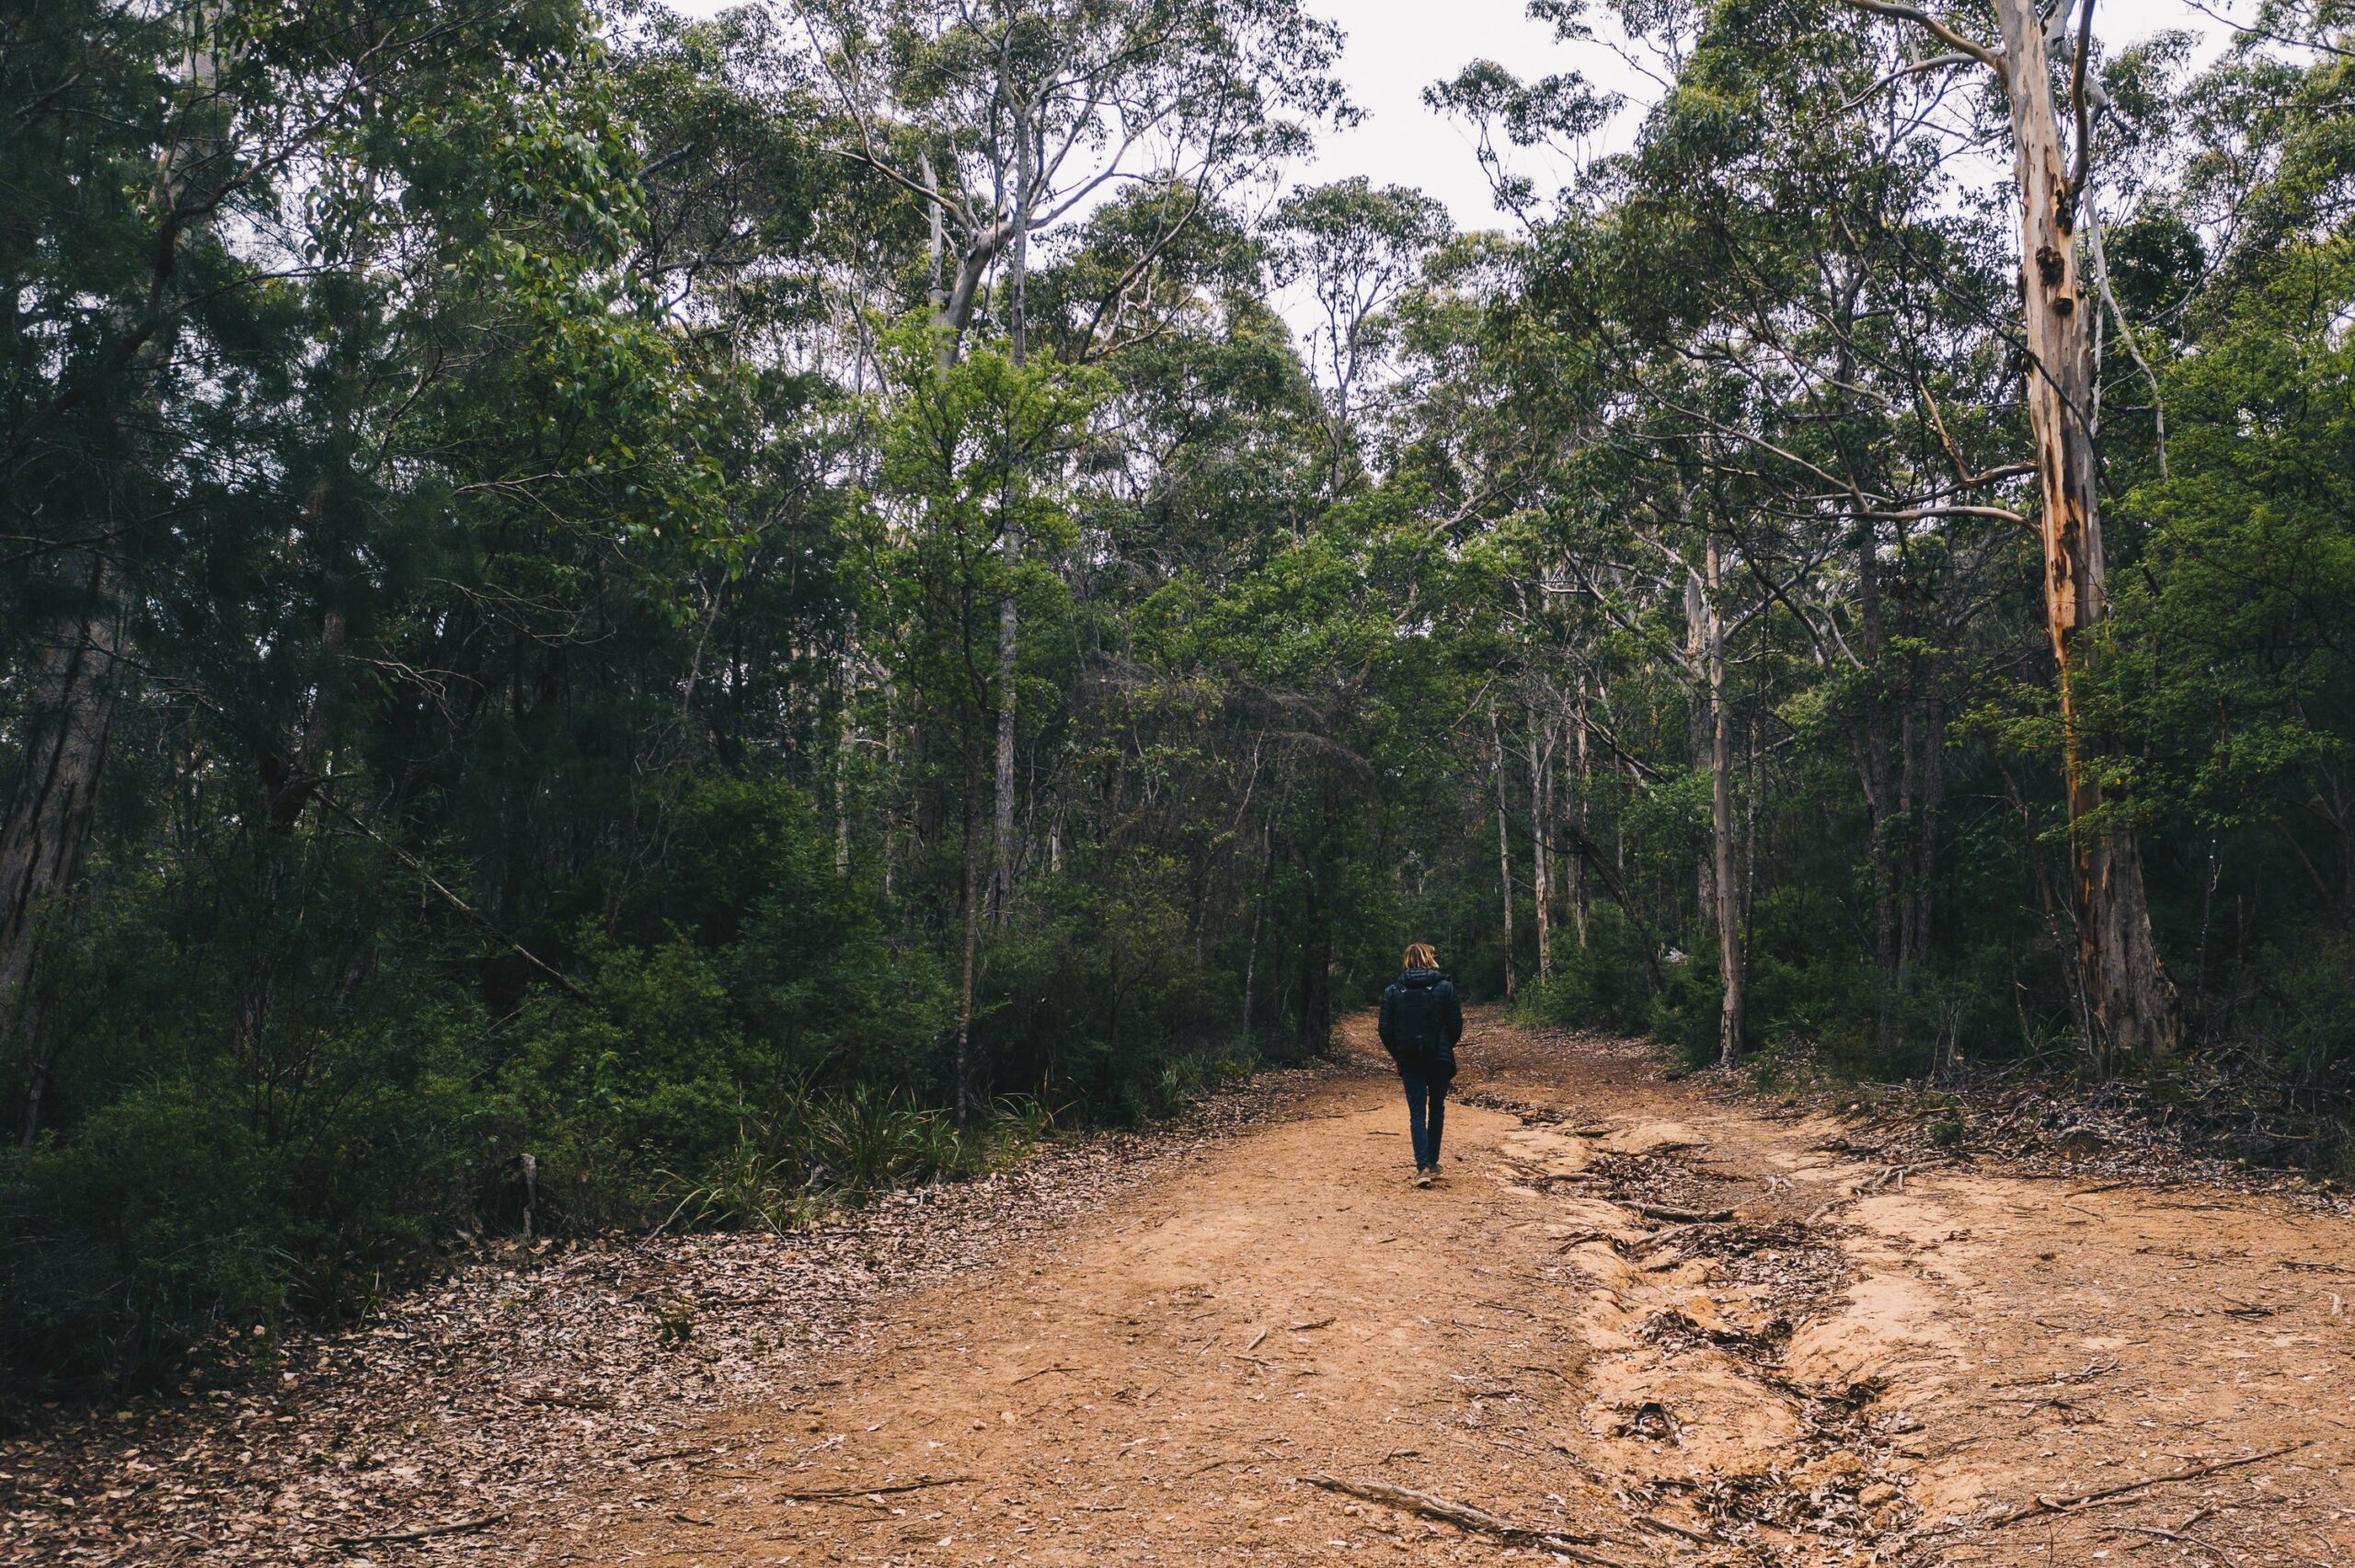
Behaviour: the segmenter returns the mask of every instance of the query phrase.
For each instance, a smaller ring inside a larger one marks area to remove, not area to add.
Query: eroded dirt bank
[[[1400,1108],[1360,1019],[1349,1030],[1362,1068],[1303,1084],[1250,1129],[1165,1160],[1039,1233],[881,1299],[837,1349],[787,1354],[732,1395],[631,1428],[583,1411],[580,1433],[543,1426],[520,1462],[544,1480],[499,1492],[496,1521],[471,1534],[326,1547],[345,1561],[705,1564],[854,1562],[1143,1563],[1555,1559],[1606,1562],[2355,1562],[2355,1224],[2290,1199],[2009,1176],[1965,1165],[1895,1173],[1852,1153],[1842,1124],[1662,1082],[1648,1052],[1607,1042],[1534,1035],[1478,1020],[1437,1189],[1410,1188]],[[371,1535],[469,1523],[471,1504],[452,1496],[377,1510]],[[356,1469],[331,1454],[321,1472],[347,1491],[398,1464],[397,1443]],[[775,1345],[811,1330],[780,1291]],[[1406,1492],[1485,1511],[1442,1523]],[[546,1474],[546,1445],[578,1441],[578,1463]],[[201,1562],[218,1547],[154,1542]]]

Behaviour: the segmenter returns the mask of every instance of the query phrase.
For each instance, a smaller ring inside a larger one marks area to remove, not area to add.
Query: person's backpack
[[[1428,1068],[1446,1063],[1453,1054],[1448,1026],[1444,980],[1435,976],[1422,983],[1396,982],[1390,1009],[1393,1049],[1402,1066]]]

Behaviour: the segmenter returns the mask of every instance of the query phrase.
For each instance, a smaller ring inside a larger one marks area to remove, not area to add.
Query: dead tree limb
[[[783,1492],[776,1494],[778,1501],[824,1501],[906,1493],[969,1482],[976,1478],[959,1475],[935,1478],[925,1478],[911,1482],[872,1485]]]
[[[443,1537],[478,1532],[503,1523],[510,1516],[505,1511],[447,1524],[405,1531],[331,1538],[331,1545],[347,1548],[412,1542]]]
[[[1382,1482],[1355,1482],[1320,1473],[1297,1477],[1302,1483],[1370,1501],[1499,1539],[1537,1543],[1554,1549],[1596,1543],[1596,1537],[1514,1523],[1473,1505]]]
[[[2260,1453],[2212,1463],[2173,1473],[2124,1483],[2093,1492],[2061,1498],[2039,1497],[1989,1523],[1987,1528],[1998,1528],[2040,1515],[2071,1512],[2088,1505],[2107,1502],[2146,1488],[2194,1480],[2280,1457],[2310,1445],[2301,1442]]]

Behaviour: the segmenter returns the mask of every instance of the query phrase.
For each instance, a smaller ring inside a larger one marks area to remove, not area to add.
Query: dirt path
[[[0,1448],[0,1562],[55,1564],[475,1564],[1160,1563],[1561,1560],[1610,1563],[2355,1563],[2355,1224],[2316,1200],[2006,1173],[1957,1162],[1900,1174],[1849,1150],[1862,1129],[1661,1074],[1646,1047],[1523,1032],[1482,1016],[1475,1021],[1440,1187],[1413,1190],[1396,1084],[1355,1019],[1348,1068],[1265,1076],[1183,1127],[1052,1146],[990,1182],[899,1196],[811,1234],[615,1240],[540,1259],[487,1257],[396,1301],[371,1322],[278,1347],[270,1376],[132,1406]],[[1487,1510],[1468,1529],[1306,1479],[1412,1490]],[[684,1302],[692,1336],[660,1332]]]
[[[1708,1098],[1620,1047],[1539,1038],[1482,1020],[1448,1125],[1448,1180],[1413,1190],[1393,1082],[1373,1070],[1325,1083],[1289,1118],[1220,1148],[1086,1220],[1057,1247],[904,1299],[875,1346],[770,1406],[719,1418],[620,1494],[514,1538],[527,1560],[624,1563],[975,1562],[1068,1564],[1494,1560],[1751,1562],[2355,1563],[2355,1226],[2265,1197],[2072,1186],[1947,1169],[1893,1179],[1836,1151],[1840,1125]],[[1552,1539],[1510,1541],[1301,1482],[1315,1474],[1407,1488],[1469,1504]],[[1735,1215],[1694,1229],[1668,1211]]]

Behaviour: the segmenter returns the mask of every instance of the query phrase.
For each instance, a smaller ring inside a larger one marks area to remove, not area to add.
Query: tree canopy
[[[1463,234],[1430,194],[1361,177],[1299,183],[1318,131],[1351,121],[1341,31],[1308,0],[794,0],[688,20],[653,8],[41,1],[0,22],[0,1354],[19,1375],[153,1372],[219,1322],[352,1311],[436,1239],[490,1230],[775,1222],[817,1194],[973,1170],[1049,1121],[1146,1118],[1259,1061],[1311,1055],[1427,939],[1470,994],[1554,1022],[1660,1036],[1701,1064],[1795,1059],[1878,1079],[1987,1069],[2146,1073],[2228,1117],[2255,1156],[2343,1165],[2355,1065],[2355,38],[2342,7],[2273,0],[2211,60],[2071,0],[1910,7],[1870,0],[1537,1],[1562,54],[1528,80],[1495,62],[1436,63],[1427,103],[1471,134],[1508,221]],[[1644,56],[1659,96],[1631,108],[1577,72],[1598,34]]]

